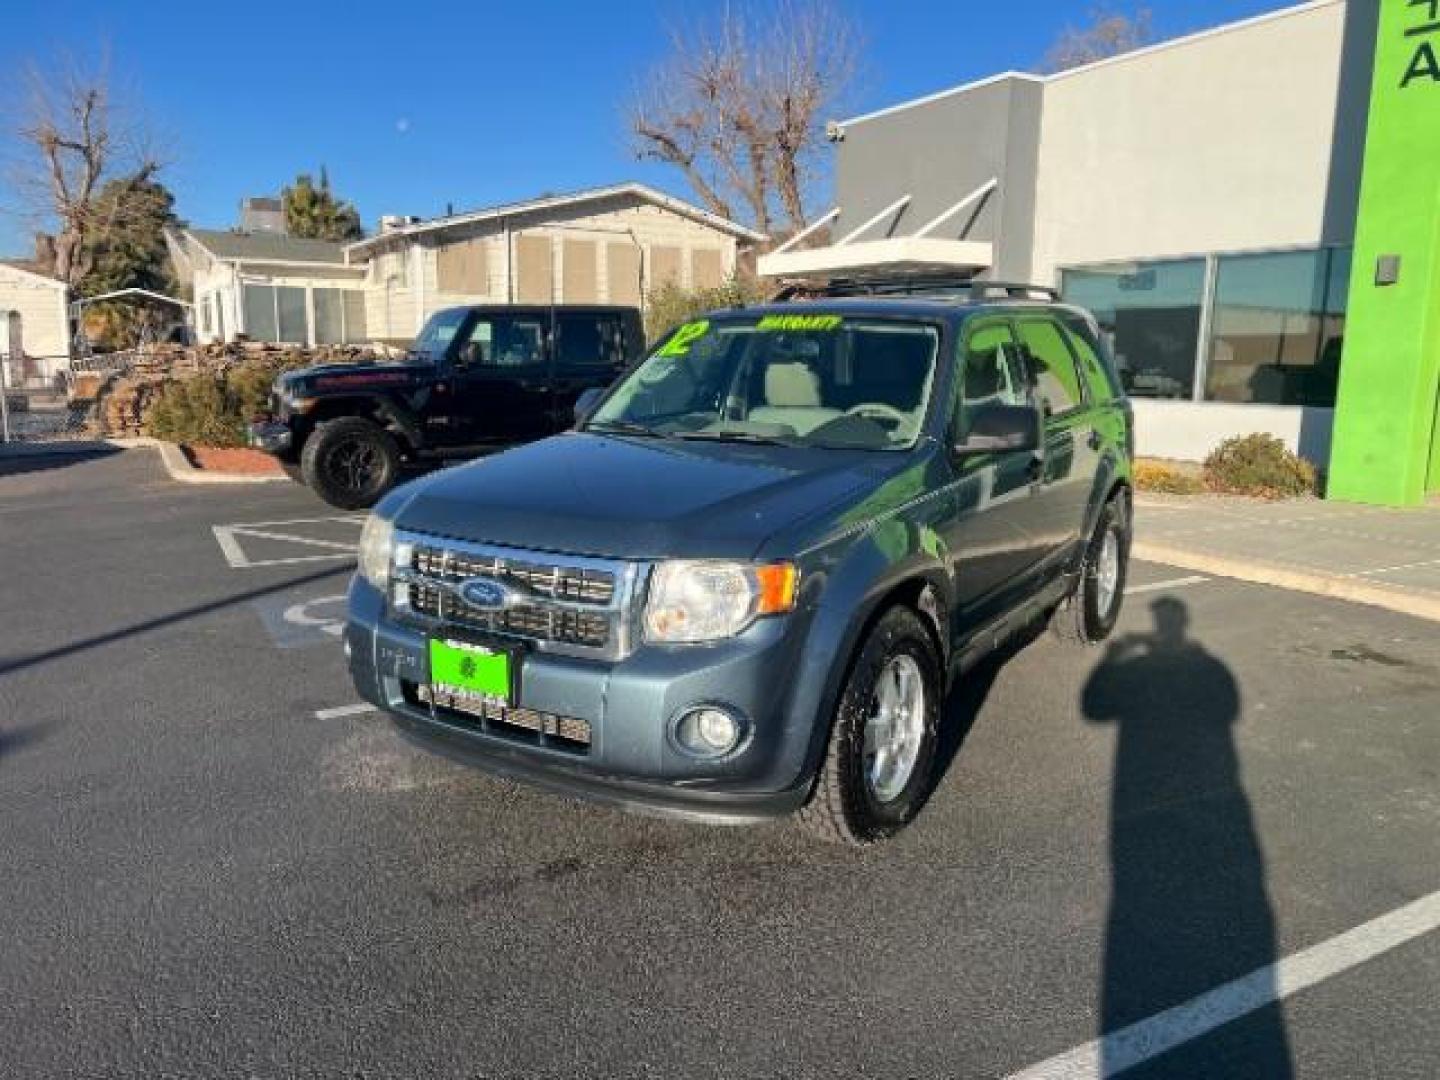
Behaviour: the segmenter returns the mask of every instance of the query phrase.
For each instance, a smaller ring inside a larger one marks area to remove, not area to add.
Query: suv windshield
[[[936,327],[924,323],[826,314],[796,314],[745,319],[701,320],[683,325],[623,381],[586,424],[586,430],[683,438],[770,442],[834,448],[897,449],[913,445],[923,424],[933,382],[939,335]]]
[[[468,314],[467,309],[460,308],[440,311],[431,316],[415,339],[411,347],[411,353],[432,362],[439,359],[455,336]]]

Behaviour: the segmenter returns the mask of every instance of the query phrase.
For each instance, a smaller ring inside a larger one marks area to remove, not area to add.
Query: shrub
[[[1133,481],[1138,490],[1158,493],[1186,495],[1199,493],[1205,490],[1205,485],[1199,477],[1167,464],[1151,461],[1136,461],[1133,470]]]
[[[718,287],[705,289],[685,289],[670,281],[651,294],[645,316],[647,339],[653,344],[668,331],[709,311],[760,301],[768,295],[768,287],[754,278],[735,276]]]
[[[303,353],[248,359],[221,372],[202,373],[165,383],[149,407],[144,423],[150,435],[174,442],[217,447],[239,447],[245,445],[246,427],[251,418],[267,409],[270,391],[279,372],[314,362]]]
[[[1258,433],[1226,440],[1207,459],[1204,465],[1205,482],[1210,489],[1222,493],[1252,495],[1267,498],[1286,498],[1316,493],[1317,477],[1314,467],[1287,449],[1281,440],[1271,435]]]
[[[242,415],[222,376],[200,374],[191,377],[167,383],[150,406],[147,423],[149,433],[159,438],[175,442],[222,447],[244,446],[244,431]]]

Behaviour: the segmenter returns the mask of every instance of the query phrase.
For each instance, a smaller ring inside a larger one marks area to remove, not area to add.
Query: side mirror
[[[990,404],[979,408],[972,416],[968,432],[952,449],[958,455],[969,455],[1019,451],[1037,452],[1041,444],[1041,421],[1039,411],[1033,406]]]
[[[577,425],[584,422],[599,404],[605,393],[603,388],[592,387],[583,391],[576,400],[573,411],[574,420]]]

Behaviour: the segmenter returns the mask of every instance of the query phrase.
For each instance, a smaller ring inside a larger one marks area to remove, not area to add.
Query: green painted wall
[[[1440,486],[1440,426],[1436,426],[1440,380],[1440,0],[1380,0],[1380,16],[1342,370],[1338,396],[1328,490],[1330,498],[1387,505],[1414,505]],[[1389,286],[1376,285],[1377,260],[1384,255],[1400,255],[1399,281]]]

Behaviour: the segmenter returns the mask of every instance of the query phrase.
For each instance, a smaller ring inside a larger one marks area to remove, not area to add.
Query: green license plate
[[[429,650],[431,683],[433,687],[507,705],[511,704],[512,688],[512,658],[508,652],[480,645],[451,640],[431,639]]]

